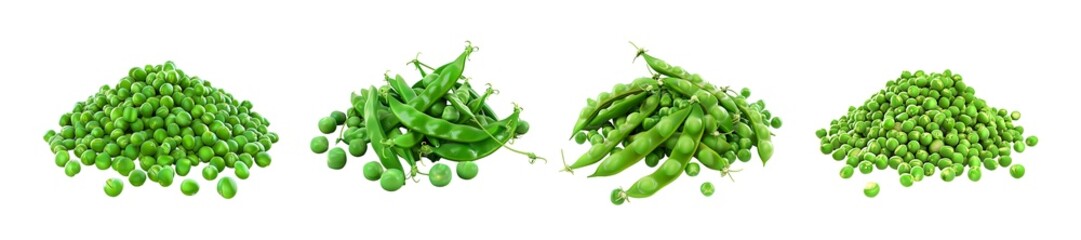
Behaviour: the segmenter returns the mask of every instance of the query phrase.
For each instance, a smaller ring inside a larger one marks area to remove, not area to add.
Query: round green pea
[[[383,174],[380,179],[380,184],[383,189],[391,192],[396,191],[401,188],[404,184],[405,179],[404,174],[402,170],[396,169],[390,169]]]
[[[611,192],[610,197],[610,201],[615,205],[622,205],[626,200],[623,193],[622,189],[615,189]]]
[[[586,133],[584,132],[578,132],[573,135],[573,137],[575,142],[580,145],[585,143],[588,137]]]
[[[55,155],[55,162],[58,167],[65,167],[68,163],[70,160],[70,153],[67,151],[57,151]]]
[[[176,162],[176,171],[177,175],[182,176],[188,176],[186,175],[190,172],[192,165],[191,160],[187,158],[182,158]]]
[[[910,170],[910,175],[912,175],[914,182],[918,182],[922,181],[925,176],[926,176],[924,172],[924,168],[920,167],[915,167]]]
[[[946,168],[944,169],[943,169],[940,175],[942,180],[946,182],[951,182],[955,177],[954,173],[953,168]]]
[[[982,175],[979,167],[973,167],[968,170],[968,177],[971,181],[976,182],[980,180]]]
[[[869,198],[873,198],[877,196],[879,194],[880,190],[880,186],[875,182],[868,182],[865,186],[864,190],[863,190],[865,195]]]
[[[874,168],[874,164],[869,161],[862,161],[858,164],[859,170],[862,174],[868,174],[872,172]]]
[[[853,174],[854,173],[854,169],[853,167],[849,165],[846,165],[841,169],[840,174],[841,178],[846,179],[850,178]]]
[[[913,183],[914,182],[913,175],[912,175],[908,173],[905,173],[900,176],[900,182],[902,186],[906,187],[910,187]]]
[[[261,168],[263,168],[267,167],[271,164],[272,160],[270,155],[266,152],[260,152],[255,155],[255,164]]]
[[[701,169],[699,164],[695,162],[690,162],[692,163],[687,164],[685,168],[685,171],[688,176],[697,176],[700,172]]]
[[[226,176],[219,180],[217,187],[217,191],[223,198],[228,199],[232,199],[236,194],[238,190],[237,184],[235,180],[230,177]]]
[[[332,169],[337,170],[343,169],[346,164],[346,160],[345,151],[339,147],[334,147],[336,148],[331,149],[327,155],[327,166]]]
[[[376,161],[370,161],[363,166],[363,174],[366,179],[372,181],[379,180],[382,175],[384,170],[380,162]]]
[[[1032,147],[1036,146],[1038,142],[1038,138],[1035,136],[1030,136],[1024,140],[1027,146]]]
[[[217,168],[212,165],[208,165],[202,169],[202,174],[204,178],[205,179],[209,181],[216,179],[219,172]]]
[[[129,173],[128,178],[129,183],[133,186],[137,187],[141,186],[145,183],[147,179],[147,175],[143,170],[139,169],[136,169]]]
[[[366,153],[367,149],[367,142],[361,139],[353,139],[353,140],[349,142],[348,146],[349,154],[355,157],[360,157],[364,155]]]
[[[117,178],[109,178],[106,182],[104,187],[104,191],[108,196],[113,197],[120,195],[123,189],[124,185],[122,180]]]
[[[1010,167],[1010,175],[1016,179],[1019,179],[1024,176],[1025,172],[1025,168],[1020,164],[1016,164]]]
[[[161,168],[157,173],[156,179],[159,184],[163,187],[167,187],[171,185],[173,181],[175,174],[174,170],[172,166],[166,166]]]
[[[523,120],[519,120],[516,126],[515,130],[515,134],[518,135],[523,135],[529,132],[530,126],[528,122]]]
[[[68,161],[65,165],[65,174],[70,177],[74,177],[76,175],[81,172],[81,166],[78,162],[74,161]]]
[[[340,111],[333,111],[330,115],[330,116],[334,121],[335,125],[341,125],[345,123],[347,119],[347,115],[344,112]]]
[[[451,182],[453,175],[452,171],[448,165],[440,163],[436,163],[438,164],[433,165],[428,174],[429,179],[432,185],[438,187],[443,187],[447,185]]]
[[[711,196],[715,193],[715,189],[713,184],[710,182],[705,182],[700,186],[700,190],[703,195],[707,197]]]
[[[328,150],[329,146],[329,142],[327,138],[324,136],[317,136],[312,139],[310,145],[311,150],[315,153],[320,154],[324,153]]]
[[[333,133],[335,131],[337,124],[336,120],[332,117],[327,116],[319,120],[318,125],[320,132],[327,134]]]
[[[248,178],[250,174],[249,168],[248,167],[245,163],[241,162],[236,162],[234,168],[234,173],[236,177],[243,180]]]
[[[457,175],[462,179],[467,180],[473,179],[478,175],[479,169],[477,165],[472,161],[462,161],[457,163],[456,170]]]
[[[998,161],[998,165],[1002,167],[1006,167],[1011,165],[1012,163],[1012,157],[1008,156],[1000,156]]]
[[[186,179],[182,181],[181,186],[180,188],[182,193],[187,196],[191,196],[196,194],[199,190],[200,187],[196,181],[192,179]]]
[[[97,155],[95,159],[95,163],[96,167],[100,170],[104,170],[109,169],[112,163],[112,159],[109,155],[105,153],[102,153]]]

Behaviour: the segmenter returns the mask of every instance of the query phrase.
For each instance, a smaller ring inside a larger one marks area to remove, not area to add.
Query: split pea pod
[[[448,140],[460,142],[477,142],[488,138],[488,135],[480,129],[471,126],[452,123],[444,119],[432,117],[416,109],[406,105],[395,99],[388,99],[393,115],[397,117],[402,124],[411,130],[416,131],[425,135],[432,136]]]
[[[574,163],[567,167],[567,171],[594,164],[604,158],[617,145],[623,141],[633,131],[649,116],[656,110],[659,104],[659,95],[652,93],[639,108],[638,111],[628,116],[626,122],[618,127],[603,144],[594,145]]]
[[[691,112],[691,108],[687,107],[666,116],[648,131],[638,134],[635,138],[624,150],[611,155],[604,159],[591,177],[610,176],[623,171],[641,160],[648,154],[663,143],[676,132],[678,128],[688,116]]]
[[[647,92],[642,92],[626,98],[614,103],[609,107],[603,110],[599,111],[597,115],[586,125],[589,126],[599,126],[608,121],[621,116],[625,116],[629,112],[638,108],[644,100],[653,93]]]
[[[645,49],[634,46],[638,51],[635,57],[643,57],[649,67],[655,71],[663,75],[673,77],[687,79],[693,79],[692,75],[682,68],[677,66],[673,66],[669,64],[663,60],[656,58],[646,53]],[[630,44],[634,45],[633,43]]]
[[[627,197],[639,198],[643,198],[651,196],[672,182],[683,174],[685,167],[694,155],[699,144],[704,128],[702,120],[703,112],[699,104],[695,104],[690,107],[692,110],[691,115],[687,117],[686,121],[683,125],[683,131],[676,145],[671,151],[669,158],[663,163],[651,174],[641,178],[632,185],[626,192]]]
[[[709,91],[704,90],[703,86],[697,85],[685,79],[673,78],[662,78],[661,81],[664,87],[687,96],[693,96],[698,99],[703,108],[711,117],[717,121],[719,130],[720,129],[727,132],[733,130],[733,121],[730,114],[719,107],[718,106],[721,100],[712,95]]]
[[[384,145],[385,133],[378,117],[377,114],[378,107],[381,107],[378,101],[378,92],[374,86],[369,88],[369,89],[365,106],[365,121],[369,139],[373,150],[379,158],[381,163],[388,169],[395,169],[402,170],[402,166],[397,157],[390,147]]]
[[[478,126],[484,126],[484,121],[477,118],[475,115],[463,101],[462,99],[454,94],[450,94],[443,97],[450,102],[452,107],[454,107],[462,116],[471,121]]]
[[[637,78],[630,85],[622,89],[617,87],[617,91],[613,91],[612,96],[603,99],[599,98],[595,104],[588,105],[584,108],[574,126],[571,136],[586,128],[591,120],[602,110],[608,107],[616,101],[623,99],[629,96],[653,89],[657,87],[657,81],[651,78]]]
[[[697,154],[696,152],[695,158],[705,166],[708,168],[715,170],[721,170],[725,168],[729,165],[728,161],[722,157],[719,153],[715,151],[704,143],[700,143],[697,149]],[[703,136],[703,141],[705,139]]]
[[[492,123],[490,126],[497,126],[493,128],[487,128],[493,130],[491,133],[496,139],[488,138],[479,142],[470,143],[450,142],[446,142],[434,149],[433,153],[445,159],[453,161],[473,161],[490,155],[502,147],[508,141],[514,137],[515,131],[516,124],[517,126],[520,109],[516,108],[514,112],[504,120]]]

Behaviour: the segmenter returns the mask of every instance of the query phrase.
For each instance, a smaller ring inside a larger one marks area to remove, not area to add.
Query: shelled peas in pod
[[[521,108],[516,106],[510,116],[500,119],[486,101],[489,97],[497,92],[490,87],[482,94],[478,94],[462,75],[466,65],[466,61],[477,48],[470,43],[455,60],[437,68],[432,68],[416,59],[410,62],[423,78],[410,86],[400,74],[393,77],[384,74],[386,85],[378,87],[373,86],[352,94],[351,99],[352,107],[344,111],[335,111],[319,120],[318,127],[322,134],[337,134],[333,144],[345,144],[344,148],[336,146],[332,148],[330,140],[324,135],[314,137],[310,143],[311,150],[318,154],[326,153],[326,162],[328,167],[336,170],[344,168],[349,156],[362,158],[370,148],[378,159],[363,164],[363,174],[366,179],[379,182],[385,191],[398,191],[406,182],[407,177],[418,183],[417,175],[427,176],[433,186],[442,187],[448,185],[453,177],[451,168],[440,160],[456,161],[456,175],[463,180],[473,179],[479,171],[475,162],[492,154],[502,148],[527,156],[531,163],[544,159],[531,152],[520,151],[508,145],[511,141],[528,132],[529,124],[520,118]],[[424,173],[417,167],[425,159],[435,163]]]
[[[820,149],[823,154],[831,155],[834,160],[846,162],[840,172],[841,178],[849,179],[857,169],[861,174],[868,174],[876,170],[896,171],[901,186],[908,187],[938,172],[942,181],[951,182],[956,177],[966,176],[973,182],[981,180],[983,170],[992,171],[998,168],[1008,168],[1013,178],[1021,178],[1024,174],[1024,166],[1013,163],[1011,152],[1022,152],[1038,143],[1037,136],[1025,136],[1025,128],[1014,123],[1021,118],[1021,113],[991,106],[984,100],[976,96],[974,88],[966,84],[961,75],[946,70],[941,73],[926,73],[920,70],[915,72],[905,71],[897,78],[886,82],[886,88],[875,93],[861,105],[849,107],[847,114],[831,121],[830,127],[817,130],[816,135],[820,140]],[[879,184],[872,182],[867,184],[865,195],[872,198],[878,195]]]
[[[730,178],[738,170],[730,167],[738,161],[747,162],[752,159],[752,151],[756,150],[763,165],[772,157],[773,149],[771,128],[781,128],[781,119],[767,111],[764,101],[748,102],[751,90],[744,88],[738,92],[727,87],[718,87],[677,66],[673,66],[637,47],[637,53],[657,75],[639,78],[628,84],[616,84],[610,92],[602,92],[595,98],[587,100],[587,106],[583,108],[572,130],[572,139],[579,144],[589,143],[591,147],[574,162],[565,166],[565,172],[600,163],[591,177],[613,176],[644,160],[647,166],[657,168],[652,174],[642,177],[627,189],[614,189],[611,195],[612,204],[621,205],[629,198],[645,198],[653,195],[682,175],[697,176],[703,166]],[[705,182],[700,188],[704,196],[712,196],[715,190],[713,183]]]
[[[59,118],[60,131],[50,130],[43,136],[55,156],[55,164],[65,169],[65,174],[72,177],[80,173],[83,166],[93,166],[101,170],[111,169],[128,178],[127,182],[136,187],[141,186],[148,180],[168,188],[177,176],[184,177],[203,164],[202,172],[207,181],[215,180],[219,171],[234,169],[238,178],[244,179],[249,176],[249,167],[268,167],[272,160],[267,152],[279,139],[277,134],[269,131],[270,121],[253,110],[253,104],[247,100],[239,100],[223,90],[213,87],[210,82],[187,74],[170,61],[163,64],[132,68],[116,85],[105,85],[84,101],[77,102],[71,112],[65,113]],[[123,180],[112,178],[106,182],[105,191],[108,196],[117,197],[123,188]],[[193,179],[182,180],[181,192],[186,195],[194,195],[199,187]]]

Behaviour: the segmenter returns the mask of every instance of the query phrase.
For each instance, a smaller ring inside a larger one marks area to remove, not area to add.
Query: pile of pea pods
[[[717,87],[680,67],[671,65],[637,47],[637,53],[656,74],[636,79],[628,84],[616,84],[611,92],[603,92],[593,99],[588,99],[574,126],[571,137],[579,144],[590,143],[592,147],[564,170],[568,172],[600,162],[591,177],[613,176],[644,160],[648,167],[658,167],[653,174],[642,177],[627,189],[616,189],[611,192],[612,204],[621,205],[629,198],[645,198],[653,195],[682,175],[697,176],[703,165],[731,178],[731,166],[738,161],[746,162],[752,159],[752,149],[756,148],[763,165],[769,160],[773,152],[771,128],[781,128],[781,118],[771,114],[761,100],[749,104],[750,89],[743,88],[739,93],[727,87]],[[704,196],[711,196],[715,191],[712,183],[706,182],[699,188]]]
[[[955,177],[966,176],[972,182],[981,180],[983,170],[992,171],[998,168],[1008,168],[1012,177],[1021,178],[1025,172],[1024,166],[1013,162],[1011,152],[1024,152],[1027,147],[1034,147],[1038,142],[1038,137],[1029,135],[1026,139],[1024,128],[1014,122],[1021,119],[1021,113],[991,106],[984,100],[975,95],[975,89],[964,81],[962,76],[949,70],[938,73],[927,73],[920,70],[915,72],[905,71],[897,78],[886,82],[886,88],[876,92],[861,105],[849,107],[846,114],[831,122],[829,128],[818,129],[815,134],[820,140],[820,149],[823,154],[831,155],[834,160],[846,162],[840,171],[840,177],[847,179],[857,170],[863,174],[868,174],[876,170],[896,170],[901,185],[907,187],[934,175],[937,169],[942,180],[950,183]],[[867,197],[877,197],[881,187],[875,182],[869,182],[863,190]]]
[[[213,87],[209,81],[188,75],[169,61],[163,64],[132,68],[115,86],[105,85],[84,101],[77,102],[71,112],[63,114],[59,119],[60,131],[48,130],[44,138],[55,155],[56,165],[65,169],[66,176],[74,177],[81,172],[82,166],[94,166],[100,170],[112,169],[126,178],[132,186],[139,187],[149,180],[168,188],[177,176],[185,177],[201,164],[205,164],[201,171],[194,171],[208,181],[217,180],[219,173],[232,168],[236,178],[247,179],[250,175],[250,166],[268,167],[272,160],[267,152],[278,139],[278,134],[268,131],[269,121],[254,111],[251,101],[238,100],[224,90]],[[236,181],[226,175],[218,180],[217,189],[219,194],[226,199],[232,199],[237,191]],[[105,183],[104,192],[114,198],[122,193],[125,181],[118,178],[110,178]],[[194,176],[181,181],[180,191],[185,195],[194,195],[200,190]],[[80,161],[73,158],[69,152],[73,152]]]
[[[433,186],[442,187],[448,185],[453,178],[450,167],[439,161],[446,160],[457,162],[455,170],[458,177],[464,180],[473,179],[479,173],[475,161],[487,157],[502,148],[527,156],[531,163],[541,158],[532,153],[520,151],[509,146],[509,142],[528,132],[530,125],[519,117],[522,109],[516,106],[510,116],[500,119],[485,100],[496,91],[490,87],[481,95],[476,92],[462,75],[466,65],[466,61],[477,48],[470,43],[454,61],[433,69],[415,58],[412,63],[423,78],[409,86],[401,75],[392,76],[384,75],[387,85],[363,89],[351,96],[352,107],[345,111],[335,111],[320,120],[318,126],[321,133],[330,135],[339,132],[334,144],[345,144],[349,155],[362,158],[370,147],[378,159],[363,164],[363,174],[366,179],[379,182],[385,191],[396,191],[406,184],[406,171],[408,166],[408,177],[416,182],[417,175],[427,176]],[[346,150],[341,147],[330,148],[330,141],[324,134],[313,138],[310,144],[311,150],[318,154],[327,153],[327,164],[329,168],[337,170],[344,168],[347,162]],[[434,163],[425,174],[418,167],[425,158]]]

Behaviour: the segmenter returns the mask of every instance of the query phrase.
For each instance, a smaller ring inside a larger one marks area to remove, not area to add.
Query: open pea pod
[[[457,124],[448,121],[441,118],[435,118],[428,115],[395,99],[390,99],[389,101],[392,112],[402,124],[411,130],[416,131],[425,135],[432,136],[448,140],[460,142],[477,142],[490,137],[481,129],[467,125]]]
[[[384,142],[386,136],[384,130],[377,114],[378,109],[382,107],[379,103],[377,97],[378,93],[374,86],[369,89],[364,111],[366,128],[368,132],[368,137],[373,150],[379,158],[381,163],[388,169],[395,169],[402,170],[402,166],[397,156],[393,151],[390,146],[385,145]]]
[[[590,120],[585,129],[594,129],[599,128],[602,124],[620,116],[624,116],[629,112],[637,109],[646,98],[653,94],[649,92],[642,92],[629,97],[612,104],[611,106],[601,111],[591,120]]]
[[[471,161],[481,159],[494,153],[515,136],[515,127],[517,126],[520,109],[516,108],[514,112],[505,119],[491,124],[499,127],[488,128],[495,131],[491,132],[495,139],[489,137],[482,141],[471,143],[449,142],[442,143],[442,145],[434,149],[433,153],[445,159],[453,161]]]
[[[654,113],[659,104],[659,95],[651,94],[638,109],[638,111],[628,116],[624,124],[620,125],[614,132],[610,134],[603,144],[594,145],[576,161],[566,168],[568,171],[594,164],[599,161],[626,138],[649,116]]]
[[[695,104],[689,108],[693,109],[683,125],[683,130],[676,145],[671,151],[669,158],[656,170],[651,174],[641,178],[632,185],[626,192],[627,197],[640,198],[650,197],[661,189],[677,179],[683,172],[685,167],[696,152],[704,129],[704,125],[702,121],[703,111],[699,104]]]
[[[638,134],[635,138],[625,150],[610,155],[605,159],[601,163],[590,177],[609,176],[619,173],[640,161],[648,154],[656,148],[664,143],[666,139],[672,136],[691,112],[691,106],[677,111],[665,117],[652,128],[645,132]]]
[[[597,103],[588,105],[583,109],[572,131],[571,138],[578,132],[586,128],[595,116],[602,110],[607,108],[614,103],[619,100],[625,99],[629,96],[651,90],[657,87],[657,81],[651,78],[637,78],[628,87],[621,89],[617,88],[610,96],[606,98],[598,99]]]

